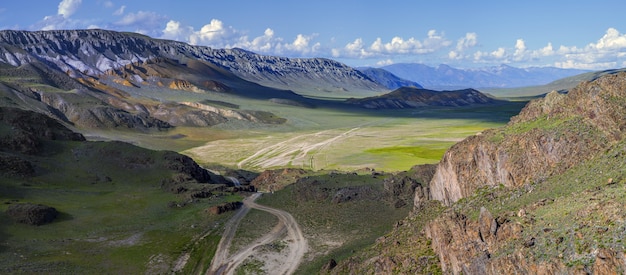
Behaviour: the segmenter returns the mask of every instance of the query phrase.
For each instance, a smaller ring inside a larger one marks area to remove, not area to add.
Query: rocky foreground
[[[626,238],[626,215],[623,210],[626,206],[626,179],[624,175],[626,159],[626,73],[616,73],[588,82],[582,83],[567,94],[551,93],[543,99],[533,101],[505,127],[487,131],[468,138],[449,149],[440,163],[428,187],[416,188],[413,214],[368,250],[341,263],[328,272],[337,274],[346,273],[373,272],[381,274],[411,273],[483,274],[619,274],[626,270],[626,250],[622,241]]]

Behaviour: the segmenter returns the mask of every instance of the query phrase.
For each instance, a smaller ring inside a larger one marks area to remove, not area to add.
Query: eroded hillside
[[[626,205],[624,172],[626,160],[624,135],[626,110],[626,73],[616,73],[588,82],[582,83],[567,94],[551,93],[544,99],[533,101],[505,127],[488,131],[468,138],[449,149],[438,166],[427,192],[416,192],[414,213],[392,232],[377,241],[376,245],[339,265],[335,272],[365,270],[386,274],[415,270],[432,272],[433,251],[441,271],[453,274],[509,274],[514,273],[547,274],[577,273],[618,274],[626,270],[626,255],[623,243],[626,217],[622,211]],[[410,256],[406,256],[406,251],[412,251]]]

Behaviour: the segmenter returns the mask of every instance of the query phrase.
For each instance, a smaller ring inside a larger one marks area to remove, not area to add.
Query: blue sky
[[[518,67],[541,66],[587,69],[605,69],[626,67],[626,22],[624,15],[626,0],[565,1],[494,1],[490,0],[472,1],[451,0],[425,1],[322,0],[310,1],[278,0],[219,0],[194,1],[154,0],[149,1],[125,0],[18,0],[0,2],[0,29],[38,30],[99,28],[143,33],[153,37],[178,40],[192,44],[221,48],[239,47],[262,54],[292,57],[320,57],[331,58],[353,66],[381,66],[389,64],[413,62],[431,65],[446,64],[458,67],[480,67],[504,64]]]

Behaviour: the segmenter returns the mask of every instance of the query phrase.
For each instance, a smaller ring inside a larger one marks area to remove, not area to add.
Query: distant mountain
[[[348,100],[348,103],[356,104],[369,109],[398,109],[415,108],[429,106],[449,106],[453,107],[483,104],[492,104],[498,101],[485,95],[474,89],[470,89],[451,91],[436,91],[412,87],[402,87],[390,93],[379,96],[357,99]]]
[[[0,106],[19,107],[43,113],[80,128],[117,128],[138,130],[167,129],[176,126],[211,126],[232,121],[242,121],[246,123],[279,124],[287,121],[268,112],[252,110],[239,110],[237,106],[227,102],[201,101],[195,95],[211,93],[223,95],[225,94],[298,106],[314,107],[310,100],[295,92],[350,95],[362,97],[388,91],[385,87],[375,82],[359,71],[341,63],[326,59],[294,59],[260,55],[239,49],[215,49],[166,40],[155,39],[139,34],[100,30],[20,31],[4,30],[0,34]]]
[[[573,69],[563,69],[552,67],[539,67],[517,68],[506,65],[502,65],[490,67],[465,69],[454,68],[443,64],[436,67],[431,67],[423,64],[411,63],[400,63],[381,67],[386,70],[399,77],[420,83],[423,86],[430,89],[448,89],[471,88],[506,88],[543,85],[556,80],[567,77],[589,72],[589,71]]]
[[[626,71],[626,67],[621,69],[614,69],[590,72],[585,73],[559,79],[544,85],[522,87],[516,88],[495,88],[485,89],[482,91],[498,97],[541,97],[552,91],[558,91],[562,92],[567,91],[575,87],[580,83],[584,81],[592,81],[604,75],[609,74]]]
[[[356,68],[371,79],[380,84],[391,90],[397,89],[401,87],[410,87],[423,88],[419,83],[401,78],[393,74],[386,70],[378,68],[364,67],[366,68]]]
[[[243,79],[263,85],[281,89],[295,89],[306,90],[315,89],[326,92],[349,91],[353,92],[370,91],[386,91],[386,88],[373,81],[359,71],[341,63],[332,60],[319,58],[289,58],[261,55],[240,49],[216,49],[200,46],[194,46],[180,42],[156,39],[133,33],[125,33],[103,30],[70,30],[26,32],[28,31],[0,31],[0,62],[18,66],[35,61],[41,61],[54,66],[64,72],[94,76],[134,63],[141,62],[156,58],[165,58],[184,63],[188,60],[198,60],[212,63]]]

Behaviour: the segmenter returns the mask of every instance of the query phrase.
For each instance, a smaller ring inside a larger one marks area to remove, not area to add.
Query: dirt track
[[[310,152],[320,151],[325,147],[341,139],[351,137],[361,127],[357,127],[346,131],[339,132],[332,130],[322,131],[310,134],[299,135],[286,140],[261,149],[237,164],[240,168],[245,165],[263,168],[279,166],[285,166],[291,164],[300,164],[308,166],[311,169],[315,169],[314,156]]]
[[[254,202],[262,193],[257,193],[243,200],[245,205],[239,211],[225,226],[225,231],[219,244],[217,250],[207,274],[233,274],[236,269],[243,261],[259,252],[258,248],[281,238],[287,232],[286,242],[288,247],[285,249],[288,253],[282,253],[270,260],[264,260],[265,268],[273,274],[291,274],[295,272],[307,250],[307,242],[294,218],[288,213],[284,211],[257,204]],[[245,247],[228,257],[230,245],[240,222],[243,217],[253,208],[268,212],[278,217],[279,222],[270,232],[254,241],[249,245]]]

